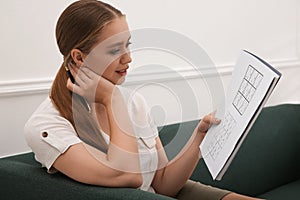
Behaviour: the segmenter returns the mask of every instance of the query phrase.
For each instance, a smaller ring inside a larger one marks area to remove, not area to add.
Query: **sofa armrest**
[[[36,200],[44,199],[42,200],[53,199],[71,199],[75,200],[77,199],[94,200],[107,199],[124,200],[122,199],[138,200],[142,199],[149,200],[155,199],[164,200],[169,200],[174,199],[168,197],[136,189],[128,188],[111,188],[101,187],[83,184],[72,180],[61,173],[51,174],[47,174],[46,170],[43,168],[34,160],[33,153],[28,153],[21,155],[0,159],[0,189],[1,199],[27,199]]]

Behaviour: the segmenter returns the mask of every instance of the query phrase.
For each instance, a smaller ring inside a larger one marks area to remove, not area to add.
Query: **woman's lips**
[[[127,72],[127,70],[128,68],[125,69],[116,71],[115,72],[122,76],[126,76]]]

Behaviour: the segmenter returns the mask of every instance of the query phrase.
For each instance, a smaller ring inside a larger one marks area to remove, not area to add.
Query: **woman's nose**
[[[132,61],[131,56],[129,51],[125,53],[124,53],[121,58],[121,63],[125,65],[126,64],[130,63]]]

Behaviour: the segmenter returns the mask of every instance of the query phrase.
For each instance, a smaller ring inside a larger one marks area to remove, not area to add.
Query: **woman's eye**
[[[133,43],[129,42],[126,44],[126,48],[130,48],[128,47]]]
[[[108,52],[113,55],[119,54],[118,53],[122,50],[119,49],[114,49]]]
[[[122,52],[120,51],[124,51],[120,48],[115,48],[117,49],[111,49],[113,50],[109,51],[109,54],[114,55],[120,54]],[[130,42],[128,42],[125,46],[126,49],[130,48],[128,47],[133,43]],[[125,50],[124,48],[125,53],[127,50]]]

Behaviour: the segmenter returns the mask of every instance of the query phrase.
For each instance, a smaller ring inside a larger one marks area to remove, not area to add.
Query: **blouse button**
[[[47,132],[43,132],[42,135],[42,137],[46,138],[48,135],[48,133]]]

